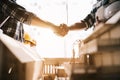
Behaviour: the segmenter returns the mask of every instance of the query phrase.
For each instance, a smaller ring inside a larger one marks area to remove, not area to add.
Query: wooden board
[[[0,36],[0,40],[12,53],[21,63],[25,63],[35,61],[40,61],[41,60],[40,56],[35,56],[38,54],[36,52],[31,49],[31,48],[26,46],[22,43],[18,41],[17,41],[10,37],[6,35],[1,33]]]

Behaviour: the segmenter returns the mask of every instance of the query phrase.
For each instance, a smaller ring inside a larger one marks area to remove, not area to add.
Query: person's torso
[[[22,39],[23,41],[23,37],[22,37],[24,32],[23,31],[23,27],[21,23],[17,23],[19,22],[13,17],[11,17],[1,26],[1,30],[2,29],[4,34],[6,34],[11,37],[16,39],[17,40],[21,41]],[[2,7],[4,7],[0,5],[0,24],[9,16],[11,16],[5,12],[7,11],[4,11]],[[22,33],[21,34],[21,32],[22,32]]]

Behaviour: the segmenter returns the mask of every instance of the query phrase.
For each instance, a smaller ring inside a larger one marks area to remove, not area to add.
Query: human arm
[[[96,9],[95,8],[92,12],[91,10],[91,13],[87,15],[84,19],[69,26],[65,24],[64,24],[61,26],[63,29],[62,28],[63,32],[67,31],[66,35],[69,31],[80,30],[86,30],[90,28],[94,25],[95,21],[95,13]]]
[[[86,28],[86,24],[85,23],[81,21],[82,22],[78,22],[70,26],[68,26],[69,31],[78,30],[85,29]]]
[[[70,31],[75,30],[81,30],[85,29],[85,30],[90,28],[94,25],[95,21],[95,11],[96,13],[95,8],[92,12],[91,10],[91,13],[87,15],[84,19],[79,22],[76,23],[70,26],[68,26],[68,27]]]
[[[69,30],[69,31],[78,30],[83,30],[83,29],[87,30],[87,29],[92,27],[94,24],[96,20],[95,18],[95,14],[97,10],[99,7],[94,7],[88,15],[82,20],[73,24],[69,26],[67,26]]]
[[[8,16],[5,17],[10,16],[11,16],[11,17],[16,19],[17,20],[22,23],[24,23],[28,25],[32,25],[37,27],[48,28],[52,29],[53,31],[58,33],[59,32],[61,31],[60,27],[55,25],[54,24],[47,21],[41,19],[37,16],[34,14],[30,12],[25,10],[26,9],[16,3],[6,0],[3,0],[1,4],[2,4],[2,9],[4,14]]]
[[[68,31],[75,31],[75,30],[87,30],[88,28],[91,28],[94,25],[94,22],[95,22],[95,18],[91,16],[93,15],[92,13],[91,14],[88,14],[88,16],[86,18],[80,21],[73,24],[73,25],[67,26],[66,24],[63,24],[64,27],[63,27],[63,31],[67,31],[68,32]],[[67,27],[67,30],[66,30],[66,27]],[[67,30],[69,30],[67,31]],[[61,26],[62,27],[62,26]]]

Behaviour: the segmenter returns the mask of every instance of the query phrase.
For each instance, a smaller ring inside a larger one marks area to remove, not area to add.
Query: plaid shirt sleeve
[[[92,11],[91,13],[86,16],[84,20],[81,21],[84,22],[86,26],[86,30],[87,29],[93,26],[95,21],[95,12]]]
[[[2,4],[2,12],[7,14],[9,17],[9,15],[14,18],[23,23],[30,24],[31,24],[31,19],[34,14],[29,12],[25,10],[26,9],[22,7],[14,2],[10,1],[5,1],[7,0],[4,1],[0,4]]]
[[[99,2],[95,4],[93,10],[89,13],[91,14],[89,14],[84,18],[85,19],[81,21],[84,22],[86,24],[87,28],[85,29],[87,29],[93,26],[96,20],[95,14],[98,8],[102,5],[101,2]],[[96,4],[97,4],[97,5],[96,6]]]

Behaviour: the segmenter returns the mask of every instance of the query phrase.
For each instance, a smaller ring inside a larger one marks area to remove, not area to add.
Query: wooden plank
[[[92,53],[97,52],[102,52],[107,51],[105,52],[109,51],[107,52],[114,51],[120,51],[120,38],[116,39],[118,38],[114,39],[95,39],[91,41],[90,41],[80,48],[80,52],[81,50],[80,54]]]
[[[17,41],[10,37],[4,34],[0,34],[0,39],[1,41],[11,52],[21,63],[24,63],[36,61],[40,61],[41,60],[40,56],[35,56],[35,54],[38,54],[32,50],[24,45],[24,44],[18,41]]]

